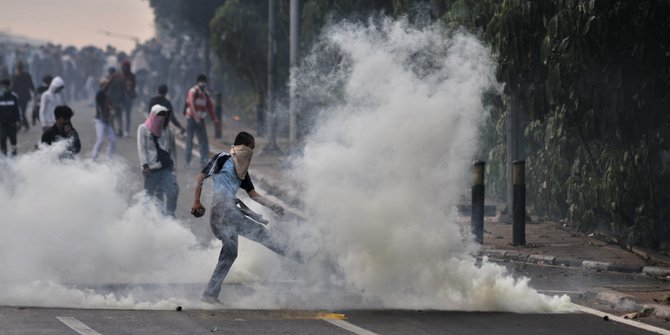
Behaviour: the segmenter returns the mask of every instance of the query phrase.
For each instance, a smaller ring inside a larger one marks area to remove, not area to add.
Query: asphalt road
[[[585,334],[593,335],[630,334],[654,334],[652,332],[591,315],[578,313],[568,314],[519,314],[503,313],[391,310],[339,311],[333,316],[326,312],[312,311],[261,310],[171,311],[105,310],[81,310],[50,308],[34,309],[30,308],[0,307],[0,334],[85,334],[89,335],[100,334],[110,335],[117,334],[329,334],[508,334]]]
[[[607,319],[600,312],[560,314],[524,314],[458,311],[378,310],[301,311],[291,310],[191,310],[187,307],[180,311],[110,310],[43,308],[8,306],[0,307],[0,335],[7,334],[188,334],[438,334],[634,334],[670,333],[667,321],[657,318],[646,318],[644,322],[628,321],[635,325],[656,327],[647,330],[618,322],[623,310],[620,306],[605,304],[595,299],[594,292],[600,288],[650,290],[665,284],[664,281],[640,275],[586,271],[557,267],[507,263],[508,269],[516,276],[531,277],[531,287],[550,294],[568,294],[578,304],[608,313]],[[193,191],[193,182],[197,169],[185,169],[179,160],[177,167],[180,192],[177,216],[205,245],[212,239],[207,220],[191,218],[189,212]],[[80,134],[83,147],[81,155],[88,156],[95,140],[93,121],[93,107],[85,103],[75,103],[73,123]],[[117,157],[131,166],[137,166],[128,190],[129,197],[141,190],[142,184],[136,149],[135,136],[117,140]],[[35,143],[39,140],[40,129],[34,128],[19,134],[19,152],[33,151]],[[133,116],[135,126],[144,119],[137,111]],[[177,154],[183,160],[183,148]]]

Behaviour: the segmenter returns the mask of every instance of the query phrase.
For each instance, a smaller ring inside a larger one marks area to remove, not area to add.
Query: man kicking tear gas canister
[[[238,255],[238,237],[242,236],[262,244],[274,252],[301,261],[298,253],[289,253],[284,243],[272,235],[265,226],[249,217],[242,209],[237,206],[239,202],[236,198],[236,194],[239,188],[245,189],[251,199],[266,207],[271,208],[278,216],[283,216],[284,210],[282,206],[274,203],[256,192],[248,171],[255,144],[253,136],[245,132],[240,132],[236,137],[230,153],[221,152],[213,156],[196,178],[195,196],[191,212],[194,216],[199,217],[204,215],[205,209],[200,200],[203,181],[212,176],[213,184],[212,209],[210,219],[211,228],[215,236],[222,241],[223,245],[215,268],[203,296],[203,301],[215,304],[222,304],[218,299],[222,283]]]

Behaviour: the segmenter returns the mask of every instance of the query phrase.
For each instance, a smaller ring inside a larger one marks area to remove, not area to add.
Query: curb
[[[623,308],[629,310],[636,310],[641,312],[645,310],[651,309],[650,314],[658,317],[665,318],[670,317],[670,306],[652,303],[646,303],[632,296],[609,289],[599,289],[595,291],[597,299]]]
[[[480,256],[486,256],[492,259],[517,262],[529,263],[541,265],[549,265],[581,268],[589,270],[628,273],[638,273],[653,276],[659,276],[663,277],[670,276],[670,268],[650,266],[644,266],[629,264],[623,264],[613,263],[591,260],[586,260],[575,258],[565,258],[551,255],[539,254],[534,254],[528,255],[516,251],[493,249],[480,251]]]

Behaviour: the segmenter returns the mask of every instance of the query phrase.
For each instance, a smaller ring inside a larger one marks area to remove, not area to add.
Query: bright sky
[[[87,45],[94,45],[103,48],[109,44],[120,50],[129,51],[134,47],[135,43],[132,39],[108,36],[101,31],[134,37],[143,42],[154,36],[155,32],[153,21],[154,16],[147,0],[3,0],[0,12],[0,31],[23,36],[52,42],[58,44],[80,47]]]

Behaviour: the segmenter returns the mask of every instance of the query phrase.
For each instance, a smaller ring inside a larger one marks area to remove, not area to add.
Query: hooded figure
[[[157,198],[160,203],[165,202],[164,212],[167,215],[174,216],[179,189],[174,171],[176,159],[176,148],[174,135],[171,130],[167,125],[170,111],[165,107],[159,104],[152,106],[148,119],[138,127],[137,138],[138,152],[143,175],[145,179],[144,188],[148,196]]]
[[[55,76],[51,82],[48,89],[41,96],[39,115],[41,124],[44,131],[50,129],[54,124],[56,120],[55,119],[54,110],[56,106],[66,105],[65,97],[62,92],[65,86],[65,83],[61,77]]]

